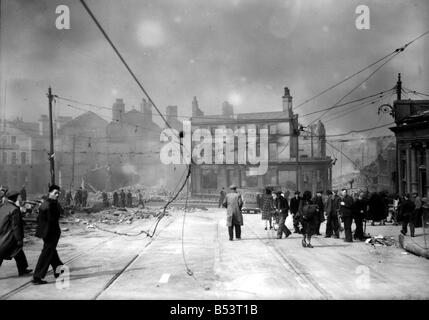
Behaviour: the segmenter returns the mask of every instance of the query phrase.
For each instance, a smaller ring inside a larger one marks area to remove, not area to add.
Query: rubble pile
[[[365,242],[367,244],[375,246],[392,246],[396,245],[396,243],[393,237],[389,237],[389,238],[382,235],[376,235],[378,236],[373,236],[367,239]]]

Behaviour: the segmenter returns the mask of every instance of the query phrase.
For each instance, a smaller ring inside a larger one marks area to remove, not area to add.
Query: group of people
[[[65,204],[68,206],[74,204],[74,206],[78,208],[87,207],[88,203],[88,192],[85,188],[79,187],[75,192],[74,198],[72,195],[72,192],[70,191],[67,192],[65,198]]]
[[[395,196],[393,201],[394,211],[394,219],[395,223],[401,223],[402,226],[401,233],[406,236],[409,226],[411,238],[415,236],[415,227],[421,227],[423,223],[422,218],[425,210],[426,212],[426,217],[429,209],[429,204],[426,198],[422,198],[416,193],[411,194],[413,195],[407,194],[402,197]]]
[[[118,207],[124,208],[125,207],[129,207],[129,208],[133,207],[133,196],[130,190],[128,190],[126,194],[122,188],[119,193],[116,191],[113,192],[113,206]],[[138,203],[137,201],[137,206],[143,206],[144,208],[144,203],[143,194],[139,191],[141,190],[137,190],[137,194],[136,196]]]
[[[43,240],[43,247],[37,262],[33,275],[33,283],[37,285],[48,283],[44,279],[51,265],[56,279],[59,277],[63,263],[60,258],[56,249],[61,233],[59,219],[62,211],[62,207],[58,201],[60,191],[60,187],[56,185],[51,185],[48,190],[48,194],[39,208],[36,232],[35,235]],[[27,259],[23,249],[24,243],[24,224],[21,213],[25,210],[22,206],[22,194],[18,191],[8,191],[4,190],[1,194],[0,209],[0,267],[4,259],[8,260],[15,259],[18,271],[18,275],[22,276],[30,274],[33,270],[28,268],[29,267]]]
[[[320,225],[326,220],[325,238],[333,237],[339,239],[341,231],[344,231],[344,242],[351,242],[358,240],[363,242],[366,238],[364,224],[369,220],[373,226],[375,221],[383,224],[387,217],[389,209],[388,205],[389,201],[386,193],[376,193],[360,192],[349,195],[347,189],[333,191],[327,190],[324,196],[322,191],[318,191],[314,197],[310,191],[305,191],[302,196],[300,192],[296,191],[291,199],[287,199],[290,193],[281,191],[273,192],[271,188],[266,188],[259,204],[262,218],[265,222],[265,230],[274,229],[274,220],[278,223],[277,238],[288,237],[293,233],[285,224],[289,212],[293,218],[293,232],[303,234],[302,247],[313,248],[311,241],[312,236],[321,235]],[[415,193],[412,198],[406,194],[402,200],[398,198],[394,204],[397,213],[393,218],[395,222],[399,220],[403,223],[401,233],[406,234],[409,224],[411,236],[414,236],[416,223],[421,220],[421,211],[427,203],[426,198],[422,199]],[[235,229],[237,239],[241,239],[241,228],[243,221],[241,210],[243,203],[241,196],[237,191],[237,186],[233,185],[230,187],[231,193],[226,193],[222,188],[219,205],[227,208],[227,225],[229,229],[229,239],[233,241],[233,229]],[[353,221],[355,225],[354,234],[352,230]]]

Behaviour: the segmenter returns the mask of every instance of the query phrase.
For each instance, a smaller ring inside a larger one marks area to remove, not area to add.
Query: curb
[[[406,241],[404,235],[400,234],[399,237],[399,241],[401,248],[416,255],[424,257],[428,259],[429,259],[429,250],[421,247],[416,244],[412,243]]]

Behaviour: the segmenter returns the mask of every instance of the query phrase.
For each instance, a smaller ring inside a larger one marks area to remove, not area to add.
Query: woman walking
[[[302,243],[303,247],[314,248],[311,244],[311,239],[312,235],[316,233],[317,223],[318,222],[317,217],[319,211],[318,207],[312,200],[312,195],[310,191],[305,191],[299,205],[299,209],[298,209],[300,221],[302,225],[302,230],[303,238]]]
[[[262,204],[261,213],[262,211],[262,220],[265,220],[265,230],[267,230],[268,221],[271,230],[273,228],[272,223],[272,219],[273,211],[275,210],[273,197],[272,196],[272,192],[270,188],[266,188],[265,190],[265,194],[263,195],[261,200]]]

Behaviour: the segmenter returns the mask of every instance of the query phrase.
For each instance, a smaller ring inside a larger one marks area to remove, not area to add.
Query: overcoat
[[[243,203],[242,199],[241,194],[235,192],[231,192],[231,193],[226,194],[225,198],[223,202],[223,206],[227,208],[227,226],[229,227],[233,226],[233,216],[236,223],[236,224],[243,225],[243,217],[241,212],[241,208]]]
[[[22,248],[22,245],[18,245],[18,241],[22,242],[24,237],[24,233],[23,224],[19,207],[14,204],[10,202],[6,201],[6,203],[0,207],[0,260],[5,259],[9,260],[15,256]]]
[[[39,208],[38,223],[36,230],[35,236],[49,241],[53,241],[58,240],[61,234],[61,230],[59,224],[60,215],[62,210],[58,201],[50,199],[46,199]]]

